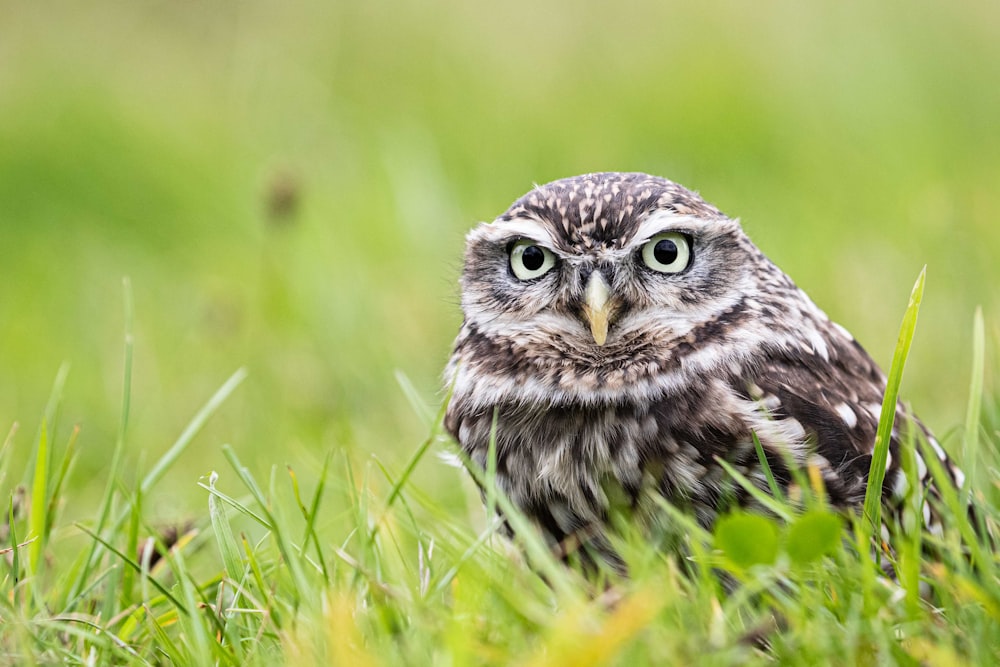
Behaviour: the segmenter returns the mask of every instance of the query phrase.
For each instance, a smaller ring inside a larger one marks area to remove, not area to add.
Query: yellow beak
[[[590,277],[585,290],[585,300],[583,311],[590,325],[591,333],[597,345],[603,346],[607,337],[611,307],[610,291],[608,286],[600,272],[594,271]]]

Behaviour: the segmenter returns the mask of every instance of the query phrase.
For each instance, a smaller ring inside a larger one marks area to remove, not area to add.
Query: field
[[[779,500],[771,518],[737,516],[726,531],[707,536],[675,517],[689,560],[667,555],[624,530],[633,579],[596,585],[554,565],[528,533],[523,536],[548,585],[493,531],[469,476],[440,461],[451,445],[439,430],[440,374],[460,320],[457,283],[465,231],[499,213],[533,184],[588,171],[645,171],[678,180],[741,221],[753,240],[888,370],[912,286],[925,265],[928,276],[900,394],[974,475],[973,496],[988,527],[1000,516],[995,484],[1000,401],[995,386],[1000,295],[1000,6],[983,2],[794,3],[509,2],[490,7],[450,0],[376,3],[22,3],[0,0],[0,442],[0,551],[0,660],[22,664],[747,664],[993,664],[1000,660],[1000,569],[956,504],[943,508],[954,527],[924,562],[914,531],[901,530],[906,574],[896,589],[877,576],[865,554],[864,521],[848,522],[847,543],[821,539],[834,518],[815,497],[806,514]],[[773,550],[744,552],[745,535],[774,535]],[[166,557],[141,547],[151,535],[173,545]],[[720,569],[746,585],[733,593],[715,576]],[[917,570],[934,595],[918,595]]]

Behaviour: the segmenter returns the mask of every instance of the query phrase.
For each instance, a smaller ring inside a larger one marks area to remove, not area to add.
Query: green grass
[[[915,483],[899,525],[893,525],[890,541],[898,582],[885,579],[871,554],[884,551],[871,539],[878,512],[843,515],[828,508],[818,474],[801,475],[799,499],[765,494],[730,470],[769,510],[768,514],[729,513],[708,533],[690,517],[662,502],[661,509],[676,548],[667,549],[626,523],[615,540],[630,569],[627,579],[610,571],[586,576],[559,563],[536,532],[493,484],[490,470],[477,473],[492,502],[508,515],[516,534],[513,545],[497,537],[495,521],[478,531],[411,481],[414,469],[431,463],[431,453],[453,450],[436,417],[429,436],[398,473],[375,460],[359,468],[333,450],[301,479],[295,467],[273,468],[266,480],[258,480],[229,445],[222,448],[228,466],[200,481],[206,511],[175,532],[155,525],[145,499],[243,380],[241,369],[211,396],[167,452],[133,485],[124,482],[120,457],[112,463],[106,494],[89,519],[70,523],[63,514],[76,501],[64,483],[78,453],[75,430],[63,447],[55,447],[44,418],[35,439],[34,460],[8,499],[6,565],[0,585],[0,653],[17,664],[601,664],[993,664],[1000,656],[1000,563],[959,502],[959,493],[972,497],[986,535],[1000,528],[1000,504],[991,480],[956,489],[939,466],[931,466],[942,493],[943,536],[921,534],[922,496]],[[995,471],[1000,463],[993,437],[970,424],[961,462],[969,470]],[[922,272],[907,310],[890,376],[889,401],[897,394],[923,288]],[[983,372],[982,318],[976,315],[969,415],[979,415]],[[130,364],[123,378],[122,444],[128,440]],[[13,434],[0,451],[0,476],[8,477]],[[65,373],[53,389],[49,413],[57,411]],[[882,496],[878,477],[868,490],[869,499]],[[131,334],[126,335],[126,359],[131,355]],[[908,456],[907,472],[915,479],[915,467]]]
[[[458,1],[183,3],[0,3],[0,448],[1,662],[394,662],[412,663],[599,662],[722,663],[766,659],[738,640],[783,618],[773,650],[787,662],[995,661],[996,567],[959,509],[970,499],[993,525],[1000,398],[996,388],[1000,220],[1000,47],[997,6],[971,0],[814,3],[679,3],[513,0],[493,6]],[[460,321],[456,284],[464,234],[476,221],[492,218],[535,182],[606,168],[647,171],[676,179],[737,217],[760,247],[889,370],[905,294],[918,267],[927,265],[927,283],[901,393],[967,472],[967,486],[943,495],[943,514],[954,519],[933,563],[912,525],[896,546],[902,587],[889,590],[860,554],[868,525],[845,522],[849,543],[830,546],[831,516],[819,499],[803,509],[772,500],[774,520],[737,516],[708,536],[674,516],[691,561],[669,558],[626,530],[622,546],[635,576],[600,590],[552,562],[528,532],[514,551],[495,536],[468,475],[440,463],[440,372]],[[747,584],[737,594],[720,589],[718,569]],[[934,610],[917,594],[921,577],[937,590]],[[530,551],[547,584],[510,552]],[[748,530],[768,538],[749,551],[740,546]],[[153,556],[151,537],[173,546],[169,557]]]

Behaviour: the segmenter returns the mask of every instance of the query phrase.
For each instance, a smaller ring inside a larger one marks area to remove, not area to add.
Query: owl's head
[[[493,222],[480,225],[468,234],[463,277],[463,308],[467,324],[491,339],[501,339],[536,360],[583,359],[599,367],[619,367],[628,359],[642,358],[645,350],[662,360],[666,351],[685,340],[700,324],[716,319],[752,291],[761,256],[736,223],[690,191],[668,180],[636,173],[599,173],[560,180],[533,189]]]

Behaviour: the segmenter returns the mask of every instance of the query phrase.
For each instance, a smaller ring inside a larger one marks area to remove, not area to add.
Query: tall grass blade
[[[12,424],[2,444],[0,444],[0,488],[4,487],[4,483],[7,476],[9,462],[10,458],[7,454],[12,445],[13,439],[19,428],[19,424],[15,420]]]
[[[418,464],[422,459],[428,449],[435,441],[438,435],[446,413],[447,407],[447,401],[442,404],[433,422],[434,426],[431,433],[409,460],[402,474],[393,487],[386,501],[386,512],[393,505]]]
[[[19,542],[16,528],[14,504],[14,495],[9,496],[8,517],[8,527],[12,553],[10,561],[11,563],[12,579],[15,584],[19,581],[20,575],[20,555]]]
[[[430,409],[422,398],[419,392],[408,377],[402,371],[397,369],[395,373],[396,380],[413,410],[427,427],[433,427],[435,417],[434,412]]]
[[[125,545],[125,553],[139,554],[138,541],[139,527],[141,520],[144,499],[138,488],[134,492],[135,496],[130,504],[131,508],[127,525]],[[127,607],[132,599],[135,571],[127,567],[122,574],[120,597],[122,606]]]
[[[759,462],[768,482],[768,486],[774,498],[781,500],[784,496],[774,476],[761,442],[756,432],[752,431],[751,434]]]
[[[208,500],[209,512],[213,528],[227,574],[233,582],[239,582],[243,575],[243,566],[240,551],[224,508],[216,498],[214,494],[209,494]],[[214,490],[219,475],[213,471],[209,477],[209,486]]]
[[[977,488],[975,484],[978,466],[982,406],[984,386],[985,362],[985,327],[982,308],[978,306],[974,316],[971,377],[963,440],[962,461],[962,468],[965,475],[965,480],[960,491],[960,495],[963,505],[968,503],[973,489]]]
[[[875,535],[881,530],[882,485],[884,481],[889,447],[898,401],[899,390],[903,372],[914,334],[926,278],[926,266],[923,267],[915,283],[901,325],[888,377],[882,404],[875,445],[870,466],[864,505],[864,513],[868,520],[869,527]]]
[[[47,533],[46,528],[48,523],[47,516],[48,502],[47,491],[49,472],[49,460],[48,429],[46,421],[43,419],[40,430],[35,462],[31,494],[28,535],[35,538],[29,548],[29,564],[31,573],[37,573],[39,561],[46,542]]]
[[[69,471],[76,459],[76,445],[80,431],[79,425],[74,427],[66,446],[56,479],[49,498],[49,506],[47,512],[47,521],[46,532],[51,533],[58,510],[59,499],[62,497],[63,488],[65,481],[68,477]]]
[[[330,583],[329,574],[323,553],[320,540],[315,530],[315,525],[323,492],[325,488],[329,466],[332,456],[332,451],[325,456],[318,483],[313,495],[310,507],[306,507],[301,498],[297,479],[290,465],[288,469],[293,481],[293,488],[296,501],[306,522],[305,532],[303,538],[303,554],[307,550],[310,540],[313,542],[314,547],[325,582]]]
[[[248,373],[246,369],[241,367],[235,371],[200,410],[189,423],[180,436],[171,447],[156,463],[147,475],[143,478],[141,490],[144,494],[148,493],[187,448],[201,429],[246,377]]]
[[[51,429],[56,422],[59,407],[70,368],[69,362],[64,362],[60,367],[55,378],[45,410],[44,415],[44,421]]]
[[[499,409],[495,408],[492,415],[487,454],[487,464],[485,472],[486,506],[487,517],[494,517],[497,513],[497,501],[496,496],[498,489],[496,481],[497,477],[497,447],[498,415]]]
[[[132,289],[129,277],[123,277],[124,321],[124,351],[122,391],[122,404],[117,438],[107,473],[107,481],[98,512],[96,532],[101,533],[108,522],[112,509],[116,486],[118,482],[124,454],[125,438],[129,416],[132,375],[132,366],[134,339],[133,334],[133,320],[134,314]],[[92,541],[89,549],[83,557],[82,565],[79,569],[78,576],[67,597],[71,601],[78,600],[93,567],[98,547],[98,542]]]

